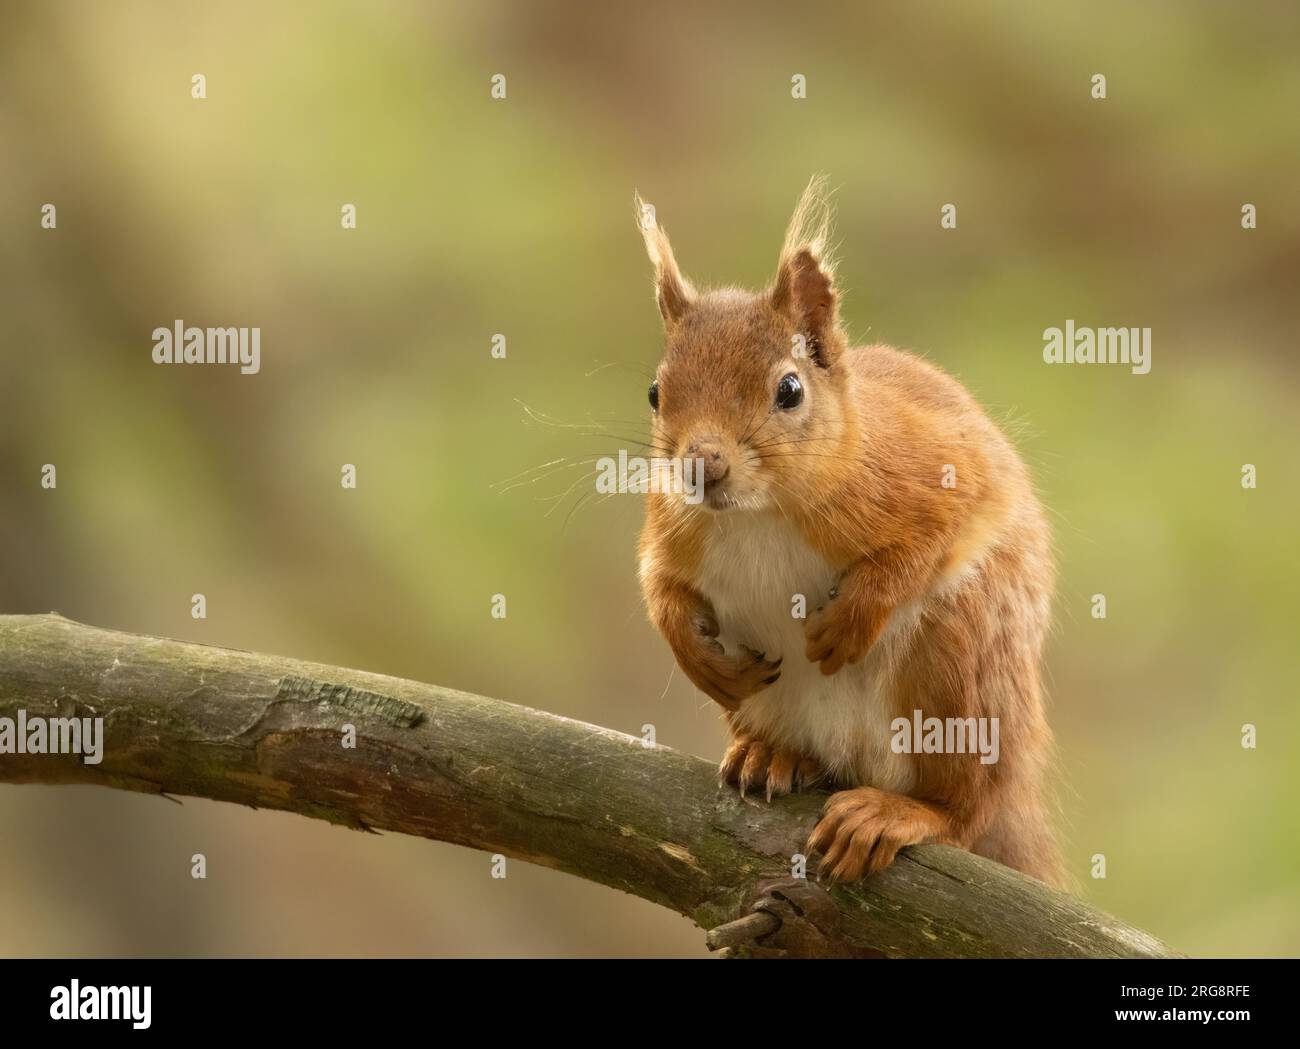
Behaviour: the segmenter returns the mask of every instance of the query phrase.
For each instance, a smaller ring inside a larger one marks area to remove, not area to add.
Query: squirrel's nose
[[[687,448],[687,458],[703,460],[702,480],[707,485],[717,483],[725,478],[729,472],[730,465],[715,438],[700,438],[690,442]]]

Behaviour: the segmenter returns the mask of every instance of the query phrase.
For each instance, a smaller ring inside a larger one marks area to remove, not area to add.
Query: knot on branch
[[[760,881],[756,884],[740,918],[716,927],[706,934],[706,945],[720,957],[854,958],[883,957],[879,952],[851,947],[839,936],[840,912],[831,896],[824,888],[803,878],[785,877]]]

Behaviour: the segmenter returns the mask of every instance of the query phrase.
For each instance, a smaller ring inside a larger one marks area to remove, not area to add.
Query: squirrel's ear
[[[687,311],[694,300],[694,290],[678,268],[668,237],[658,225],[653,205],[645,204],[637,193],[633,198],[637,221],[643,236],[647,252],[654,268],[656,296],[660,311],[666,323],[671,326]]]
[[[792,217],[781,253],[776,280],[771,293],[771,303],[774,309],[790,318],[808,341],[808,350],[816,363],[828,368],[840,351],[841,338],[838,330],[837,295],[834,282],[834,266],[829,247],[831,210],[827,201],[824,176],[815,176],[806,188]]]

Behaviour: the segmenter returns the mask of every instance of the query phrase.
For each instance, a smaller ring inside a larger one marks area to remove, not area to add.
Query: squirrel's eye
[[[792,410],[802,402],[803,396],[803,388],[796,374],[792,373],[783,377],[778,384],[775,401],[777,407],[783,410]]]
[[[649,403],[653,411],[657,412],[659,407],[659,385],[658,380],[653,380],[650,385],[648,392],[648,397]]]

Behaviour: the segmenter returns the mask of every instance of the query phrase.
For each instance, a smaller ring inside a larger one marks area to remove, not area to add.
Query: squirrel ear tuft
[[[834,283],[834,265],[829,245],[832,213],[827,198],[825,175],[813,177],[804,191],[792,217],[781,252],[776,280],[771,293],[771,303],[774,309],[788,316],[808,339],[810,353],[818,364],[828,368],[839,349],[837,294]]]
[[[642,233],[649,258],[653,265],[657,300],[661,314],[668,325],[674,324],[688,309],[694,300],[694,289],[680,272],[666,233],[658,226],[654,206],[645,203],[637,193],[633,198],[637,223]]]

